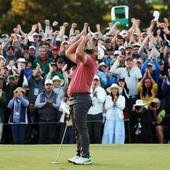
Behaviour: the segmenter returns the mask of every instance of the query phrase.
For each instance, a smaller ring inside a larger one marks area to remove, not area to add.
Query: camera
[[[135,106],[135,110],[138,111],[143,107],[140,106]]]
[[[156,103],[155,102],[151,102],[150,106],[153,108],[157,107],[156,106]]]

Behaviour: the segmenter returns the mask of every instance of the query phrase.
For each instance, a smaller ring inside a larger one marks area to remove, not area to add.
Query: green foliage
[[[119,3],[113,3],[105,4],[103,0],[61,0],[4,0],[0,0],[0,12],[1,16],[0,21],[0,33],[8,33],[12,32],[12,30],[17,24],[21,24],[24,31],[27,32],[31,29],[32,24],[39,22],[43,23],[45,19],[49,19],[51,22],[57,20],[61,24],[66,21],[70,23],[75,22],[82,27],[84,22],[88,22],[94,31],[96,23],[100,23],[101,25],[106,27],[106,23],[110,21],[110,13],[112,5],[128,5],[130,9],[130,18],[133,17],[141,19],[142,23],[142,27],[148,26],[152,17],[153,9],[146,4],[144,0],[124,0],[116,1]],[[161,11],[161,15],[166,17],[170,16],[170,14],[168,10],[164,11]],[[169,5],[170,8],[170,4]]]
[[[105,22],[102,17],[105,15],[108,10],[105,5],[106,4],[100,3],[98,3],[92,0],[88,0],[84,1],[85,0],[79,0],[81,1],[77,2],[75,0],[71,2],[69,0],[67,1],[71,3],[66,3],[64,7],[64,10],[66,15],[66,19],[70,21],[80,23],[78,24],[83,25],[84,22],[88,22],[89,24],[89,25],[93,26],[92,29],[94,29],[95,24],[100,23],[102,26],[102,24],[106,24],[106,20]],[[77,12],[74,12],[75,11]]]

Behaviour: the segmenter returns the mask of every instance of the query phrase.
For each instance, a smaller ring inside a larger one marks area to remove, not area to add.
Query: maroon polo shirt
[[[77,66],[75,70],[74,70],[72,74],[70,83],[67,92],[68,96],[70,96],[74,93],[88,93],[90,92],[90,88],[93,80],[93,78],[96,72],[97,66],[96,60],[94,56],[91,56],[89,55],[88,54],[86,63],[83,63],[79,61],[77,61]]]

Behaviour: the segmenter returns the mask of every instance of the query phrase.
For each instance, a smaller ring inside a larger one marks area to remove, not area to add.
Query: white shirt
[[[128,71],[126,67],[119,67],[119,61],[116,60],[110,70],[110,72],[117,75],[121,78],[125,78],[125,81],[129,90],[129,96],[133,96],[138,95],[138,91],[137,86],[139,79],[143,78],[142,77],[141,70],[139,68],[134,66],[129,70],[129,74],[128,75]]]
[[[104,108],[104,104],[106,96],[106,91],[104,90],[105,89],[99,86],[98,86],[93,90],[91,86],[90,92],[91,94],[90,93],[92,100],[92,105],[89,110],[88,113],[88,114],[95,115],[101,113],[103,113]],[[94,96],[93,95],[94,91],[95,93],[96,91],[97,95],[96,97]]]

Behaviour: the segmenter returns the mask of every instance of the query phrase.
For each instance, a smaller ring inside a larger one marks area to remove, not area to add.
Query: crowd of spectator
[[[102,33],[99,23],[96,26],[96,30],[92,31],[86,22],[83,29],[79,31],[77,23],[72,23],[70,27],[66,22],[57,30],[58,21],[51,24],[49,20],[45,20],[43,25],[39,23],[33,25],[30,33],[25,33],[19,24],[10,35],[6,34],[1,34],[0,41],[0,141],[4,144],[15,143],[13,144],[60,143],[65,127],[68,126],[67,132],[65,138],[64,143],[75,143],[75,138],[74,129],[67,113],[63,108],[64,103],[69,102],[69,96],[67,96],[67,88],[76,65],[67,58],[66,52],[70,45],[76,41],[85,34],[92,37],[97,40],[98,48],[98,68],[92,83],[90,92],[92,100],[92,105],[88,113],[88,126],[91,143],[115,144],[132,143],[167,143],[170,139],[170,28],[168,20],[165,18],[160,22],[153,19],[149,27],[144,30],[140,29],[140,19],[131,18],[131,27],[120,29],[118,22],[113,25],[110,22]],[[91,48],[87,46],[86,53],[91,53]]]

